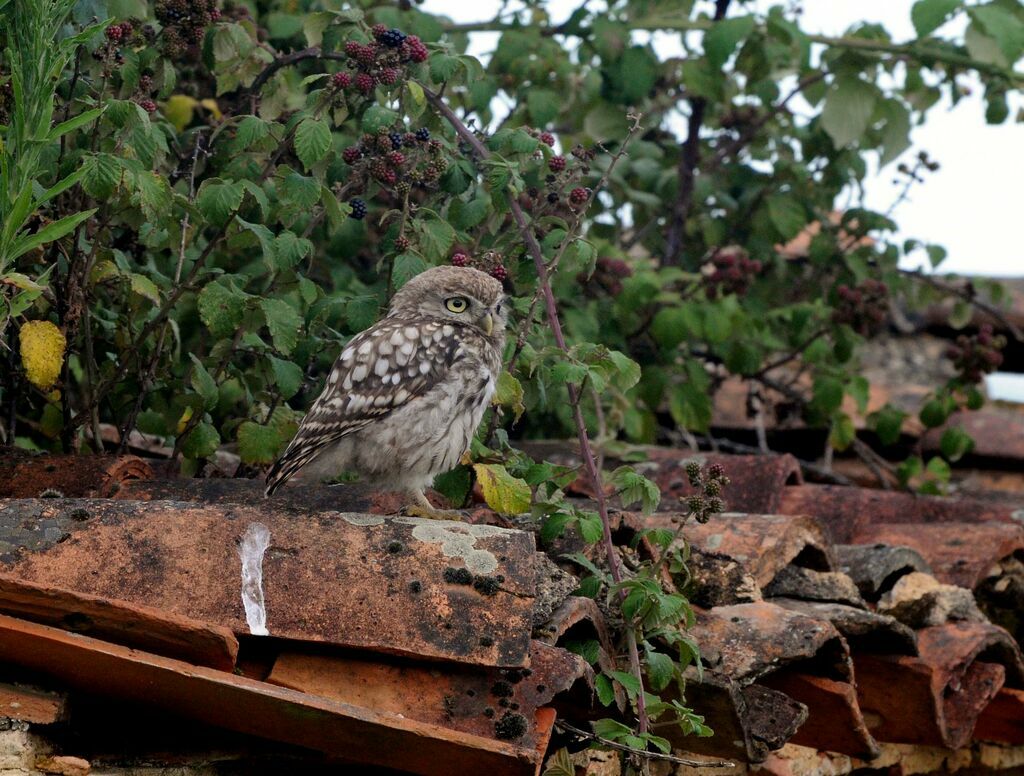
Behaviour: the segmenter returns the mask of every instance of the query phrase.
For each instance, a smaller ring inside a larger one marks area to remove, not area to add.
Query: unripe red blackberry
[[[389,67],[381,70],[379,76],[380,82],[386,85],[392,85],[397,83],[400,78],[400,72],[397,68]]]
[[[149,99],[144,99],[138,103],[146,112],[152,114],[157,110],[157,105],[153,100]]]
[[[429,52],[418,36],[411,35],[406,38],[402,48],[404,56],[413,62],[418,63],[424,62],[429,56]]]
[[[387,159],[388,163],[395,167],[400,167],[405,161],[405,155],[398,151],[392,151],[387,154]]]
[[[403,252],[407,250],[411,247],[411,242],[409,238],[403,235],[400,236],[395,239],[395,246],[397,250]]]
[[[550,147],[553,147],[555,142],[555,138],[552,133],[544,131],[540,134],[539,139],[541,142]]]
[[[375,80],[373,76],[367,73],[360,73],[356,75],[354,83],[357,90],[366,95],[374,90]]]
[[[107,28],[105,32],[107,39],[113,42],[117,42],[121,40],[122,34],[122,30],[120,26],[115,24]]]
[[[122,22],[121,21],[120,25],[122,37],[126,37],[132,34],[134,30],[134,26],[130,20],[126,20]]]
[[[577,187],[570,192],[569,199],[571,204],[578,205],[585,203],[589,198],[591,192],[590,189],[582,187]]]
[[[375,39],[380,40],[383,35],[387,32],[387,26],[383,24],[379,23],[374,25],[371,29],[371,31]]]
[[[708,477],[714,479],[721,479],[725,477],[725,471],[723,466],[719,463],[714,463],[709,466],[708,471]]]
[[[141,76],[139,80],[139,88],[141,91],[148,92],[152,90],[153,86],[153,80],[151,75],[146,74]]]
[[[352,82],[352,78],[350,74],[346,72],[338,72],[333,75],[331,81],[333,86],[338,89],[345,89],[351,86]]]
[[[377,44],[371,42],[362,46],[356,56],[356,59],[361,63],[368,66],[374,62],[377,54]]]
[[[348,164],[352,165],[361,158],[362,154],[361,150],[355,146],[351,146],[343,150],[343,160]]]
[[[465,254],[460,252],[455,254],[451,258],[451,265],[458,267],[464,267],[468,266],[469,262],[469,257]]]
[[[560,172],[564,170],[566,166],[566,159],[561,156],[553,156],[548,162],[549,168],[554,172]]]
[[[356,41],[347,41],[344,47],[344,51],[346,55],[352,58],[356,58],[363,48],[362,44]]]
[[[417,138],[415,134],[411,132],[407,132],[401,135],[401,139],[402,145],[408,146],[412,146],[416,143]],[[400,146],[396,146],[396,150]]]
[[[503,282],[507,279],[508,275],[506,268],[502,265],[499,264],[490,269],[490,275],[499,281]]]
[[[397,174],[394,170],[388,169],[380,176],[380,180],[384,183],[388,185],[393,185],[397,182],[398,178]]]

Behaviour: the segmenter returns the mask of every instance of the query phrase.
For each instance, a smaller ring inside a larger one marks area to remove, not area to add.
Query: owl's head
[[[424,317],[448,319],[456,323],[474,326],[489,336],[498,335],[503,331],[507,323],[507,306],[502,285],[498,280],[479,270],[463,267],[443,266],[430,269],[418,275],[406,283],[393,297],[387,315],[415,315]]]

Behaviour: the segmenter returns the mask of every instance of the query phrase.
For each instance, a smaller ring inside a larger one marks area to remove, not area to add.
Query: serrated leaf
[[[843,148],[856,142],[863,136],[869,124],[877,99],[877,87],[854,76],[845,74],[837,77],[827,93],[820,119],[822,127],[829,135],[837,148]]]
[[[277,428],[272,425],[261,425],[252,421],[245,421],[238,427],[237,436],[239,455],[243,463],[254,465],[263,465],[273,463],[280,452],[284,442]]]
[[[415,221],[414,226],[417,236],[417,243],[428,262],[438,263],[447,257],[456,239],[455,230],[446,222],[439,219],[430,218]]]
[[[293,362],[268,355],[269,360],[274,378],[274,385],[282,400],[286,401],[294,396],[302,386],[304,378],[303,371],[299,365]]]
[[[345,311],[346,320],[353,331],[361,331],[369,327],[376,319],[379,311],[380,301],[376,295],[363,295],[349,299],[346,304]]]
[[[201,422],[186,436],[181,445],[182,454],[186,457],[192,459],[197,459],[210,457],[216,452],[221,440],[218,432],[212,424],[205,422]]]
[[[523,402],[524,394],[523,386],[517,378],[507,372],[503,371],[499,376],[493,400],[494,404],[511,409],[517,422],[525,411],[525,407]]]
[[[199,294],[197,303],[201,319],[213,335],[220,337],[226,337],[234,333],[242,321],[246,295],[219,282],[212,282],[205,285]]]
[[[637,697],[641,691],[641,684],[638,678],[632,674],[621,671],[611,671],[610,674],[618,683],[624,687],[631,698]]]
[[[306,14],[303,23],[303,33],[307,41],[307,45],[311,47],[320,46],[322,42],[324,32],[334,19],[334,14],[330,12],[325,12],[315,12]]]
[[[431,81],[438,84],[449,80],[459,68],[459,61],[457,57],[439,53],[432,56],[429,61],[429,70]]]
[[[796,197],[788,194],[778,194],[767,197],[766,205],[771,222],[784,241],[790,240],[802,231],[807,222],[806,211]]]
[[[535,124],[543,126],[552,122],[557,115],[562,104],[562,99],[556,92],[549,90],[532,88],[527,93],[527,108]]]
[[[611,680],[604,673],[596,675],[594,683],[599,702],[604,706],[609,706],[615,701],[614,688]]]
[[[250,115],[242,118],[235,132],[234,146],[236,150],[241,151],[247,149],[254,144],[265,138],[270,133],[270,124],[266,121],[256,116]]]
[[[244,192],[244,188],[241,183],[228,181],[218,178],[212,178],[203,182],[196,196],[195,204],[204,217],[211,223],[215,225],[221,225],[234,213],[241,203]]]
[[[669,655],[651,650],[646,652],[646,671],[651,691],[659,692],[667,687],[675,676],[675,663]]]
[[[501,464],[474,464],[473,468],[484,495],[485,500],[489,507],[500,514],[513,515],[529,512],[532,500],[531,490],[526,482],[513,476]]]
[[[363,115],[362,124],[363,131],[370,134],[375,134],[382,129],[390,128],[398,119],[398,114],[394,111],[378,104],[374,104],[369,107]]]
[[[131,273],[130,278],[130,283],[132,291],[150,301],[155,305],[160,305],[161,299],[159,289],[151,279],[138,273]]]
[[[280,182],[279,191],[281,202],[290,210],[294,212],[309,212],[319,201],[321,193],[321,185],[316,179],[291,171],[286,174]]]
[[[83,168],[85,172],[81,181],[81,187],[90,196],[97,200],[103,201],[111,198],[116,190],[122,174],[122,170],[119,160],[113,155],[102,153],[88,155],[83,162]]]
[[[285,355],[290,354],[297,344],[299,331],[303,323],[303,319],[293,307],[283,300],[271,298],[263,298],[259,303],[276,349]]]
[[[302,120],[296,128],[294,144],[297,155],[307,170],[324,158],[331,146],[332,139],[330,129],[325,121],[311,117]]]
[[[712,68],[719,69],[723,67],[733,53],[740,41],[747,37],[754,29],[755,21],[752,15],[723,19],[713,24],[704,35],[703,44],[705,54]]]
[[[195,355],[190,353],[189,356],[193,363],[193,368],[190,380],[190,385],[203,399],[205,411],[209,411],[216,407],[219,399],[219,391],[216,381],[199,359]]]
[[[279,269],[287,269],[293,267],[312,252],[313,246],[309,239],[297,236],[292,232],[286,230],[277,235],[274,241],[274,265]]]
[[[481,223],[487,215],[489,205],[488,200],[481,198],[468,201],[456,200],[449,206],[448,216],[451,223],[456,229],[465,230],[471,229]]]
[[[427,270],[429,266],[423,258],[413,253],[402,253],[394,258],[394,264],[392,272],[392,278],[395,289],[399,289],[415,276]]]

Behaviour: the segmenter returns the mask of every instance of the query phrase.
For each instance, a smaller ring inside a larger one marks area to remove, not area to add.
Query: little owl
[[[501,282],[476,269],[446,266],[431,269],[413,278],[394,295],[386,317],[351,339],[334,364],[322,393],[304,418],[293,440],[266,477],[268,497],[299,470],[319,479],[350,470],[390,490],[406,490],[416,502],[407,511],[423,517],[446,518],[454,514],[434,509],[422,492],[436,475],[452,469],[466,452],[493,393],[501,367],[506,315]]]

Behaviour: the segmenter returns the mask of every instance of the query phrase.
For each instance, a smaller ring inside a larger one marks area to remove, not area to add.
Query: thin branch
[[[733,762],[718,760],[696,760],[634,748],[602,737],[577,727],[561,719],[557,719],[554,725],[564,732],[570,733],[583,739],[593,741],[611,749],[624,752],[647,759],[663,761],[691,767],[710,768],[731,768],[736,766]]]
[[[900,269],[900,273],[931,286],[945,294],[958,297],[970,303],[996,320],[1017,342],[1024,342],[1024,332],[995,307],[979,299],[976,292],[970,284],[962,287],[944,282],[919,270],[912,270]]]

